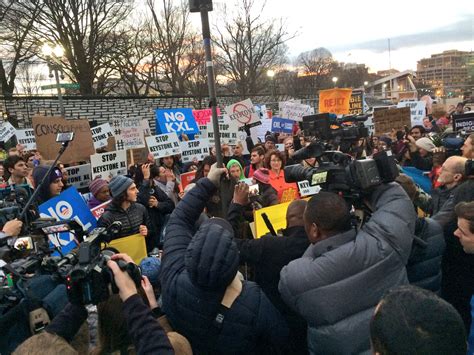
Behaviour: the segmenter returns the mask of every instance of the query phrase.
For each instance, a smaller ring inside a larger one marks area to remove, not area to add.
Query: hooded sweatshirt
[[[242,180],[245,179],[245,178],[242,166],[239,161],[235,159],[231,159],[227,164],[226,167],[229,171],[232,166],[237,165],[240,169],[241,173],[240,174],[240,179],[238,180]]]

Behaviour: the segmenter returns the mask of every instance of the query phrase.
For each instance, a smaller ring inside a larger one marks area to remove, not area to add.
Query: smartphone
[[[254,196],[259,194],[259,186],[258,184],[254,184],[249,186],[249,195]]]

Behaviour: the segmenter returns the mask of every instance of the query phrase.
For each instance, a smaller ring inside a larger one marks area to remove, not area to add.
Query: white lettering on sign
[[[319,193],[319,192],[321,189],[321,187],[317,185],[315,186],[310,186],[309,181],[305,180],[298,182],[298,185],[301,197],[313,195]]]

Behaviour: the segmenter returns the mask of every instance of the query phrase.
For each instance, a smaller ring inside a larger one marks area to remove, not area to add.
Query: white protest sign
[[[149,121],[147,119],[143,119],[142,121],[141,119],[141,126],[143,130],[145,136],[150,136],[151,134],[151,130],[149,125]]]
[[[321,189],[321,187],[317,185],[313,186],[310,186],[309,182],[306,180],[305,180],[298,182],[298,184],[299,189],[301,197],[313,195],[319,193],[319,192]]]
[[[181,159],[183,163],[191,162],[195,159],[201,162],[205,157],[209,155],[209,139],[200,139],[196,140],[186,141],[180,142],[181,154]]]
[[[105,179],[111,178],[117,175],[125,175],[127,172],[127,160],[126,151],[122,150],[110,152],[99,154],[91,155],[91,166],[92,174],[91,179],[98,177]]]
[[[153,155],[154,159],[158,159],[163,157],[175,155],[181,153],[180,147],[180,143],[177,134],[174,132],[171,133],[163,134],[147,137],[145,138],[150,153]]]
[[[410,109],[411,123],[412,127],[416,125],[423,125],[423,119],[426,115],[425,106],[426,108],[426,102],[424,101],[403,101],[405,102],[400,102],[397,104],[397,108],[409,107]]]
[[[108,139],[109,137],[113,137],[113,134],[112,129],[109,123],[106,123],[95,127],[91,129],[93,142],[94,144],[94,148],[97,149],[108,146]]]
[[[296,121],[302,121],[302,117],[311,114],[311,106],[289,101],[284,102],[279,102],[279,117],[292,119]]]
[[[259,126],[251,129],[251,135],[253,139],[259,137],[263,143],[265,139],[266,132],[271,132],[272,124],[272,119],[271,119],[266,118],[261,120],[262,124]]]
[[[3,122],[0,126],[0,142],[6,142],[14,136],[16,132],[16,129],[8,122]]]
[[[67,180],[67,184],[74,186],[78,189],[85,188],[83,187],[88,187],[91,181],[91,164],[86,164],[70,167],[65,168],[67,172],[68,176]]]
[[[239,102],[226,107],[225,108],[226,112],[232,122],[236,122],[238,127],[244,126],[245,124],[253,126],[260,124],[260,117],[250,99],[248,99]]]
[[[145,147],[144,138],[144,133],[142,124],[142,120],[138,118],[123,118],[113,120],[112,123],[113,128],[116,139],[116,146],[117,150],[123,150],[143,148]]]
[[[27,150],[31,150],[36,149],[36,141],[33,129],[25,129],[21,130],[16,130],[15,134],[17,138],[18,144],[20,144],[24,146]]]
[[[220,139],[221,143],[226,143],[232,145],[236,144],[238,137],[238,126],[236,122],[231,120],[228,116],[223,116],[218,119]],[[212,124],[208,124],[206,131],[207,133],[207,137],[209,140],[209,144],[213,145],[215,143],[214,132],[214,128]]]

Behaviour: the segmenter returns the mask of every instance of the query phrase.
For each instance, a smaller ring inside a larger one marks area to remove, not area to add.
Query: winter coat
[[[437,222],[429,218],[418,218],[416,222],[415,234],[417,238],[414,240],[410,257],[407,266],[407,275],[410,283],[425,289],[438,293],[441,286],[441,264],[442,258],[445,248],[445,244],[443,230]]]
[[[226,289],[214,287],[215,281],[221,279],[221,274],[228,271],[226,265],[212,263],[209,272],[202,272],[203,266],[196,265],[192,255],[199,252],[193,240],[195,232],[194,225],[209,198],[214,194],[216,188],[212,182],[206,178],[201,178],[195,187],[187,193],[172,213],[167,227],[161,273],[163,310],[167,316],[173,328],[189,340],[195,352],[209,353],[246,354],[258,352],[259,348],[264,349],[271,345],[278,347],[284,346],[287,340],[287,327],[282,317],[255,283],[243,281],[241,292],[232,305],[225,313],[225,317],[220,330],[215,324],[216,317],[222,307],[221,302]],[[218,244],[213,251],[216,260],[224,260],[228,246]],[[215,233],[216,229],[209,228],[206,234]],[[206,275],[196,279],[196,274],[201,272]],[[210,224],[204,224],[199,231]]]
[[[282,269],[279,290],[284,301],[308,321],[308,348],[312,354],[351,354],[365,352],[370,349],[369,323],[375,307],[385,292],[390,288],[408,283],[405,265],[410,254],[416,218],[412,203],[399,184],[391,183],[379,186],[373,193],[370,201],[375,211],[369,220],[358,232],[351,230],[329,237],[309,247],[302,258],[293,261]]]
[[[151,224],[146,208],[142,205],[138,203],[132,203],[130,207],[126,210],[124,210],[120,207],[112,203],[106,209],[103,215],[99,219],[97,223],[97,227],[109,227],[113,222],[118,221],[122,223],[120,232],[115,239],[132,235],[139,233],[139,226],[142,225],[150,226]]]

